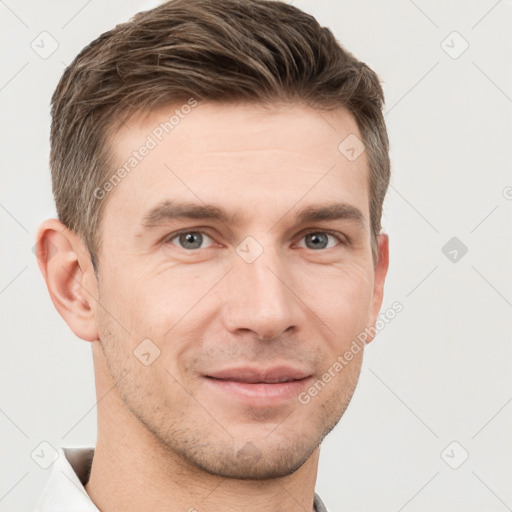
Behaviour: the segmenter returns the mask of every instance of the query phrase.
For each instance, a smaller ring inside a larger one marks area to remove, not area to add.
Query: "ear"
[[[59,313],[75,334],[80,338],[87,341],[98,341],[95,313],[98,294],[97,283],[89,253],[81,239],[57,219],[48,219],[41,224],[36,235],[36,254],[40,270],[45,280],[52,302]]]
[[[385,280],[389,265],[389,238],[387,234],[381,234],[377,236],[378,248],[378,261],[375,267],[374,274],[374,287],[370,310],[370,326],[375,326],[383,301]],[[371,342],[377,333],[372,329],[368,329],[372,333],[367,338],[366,343]]]

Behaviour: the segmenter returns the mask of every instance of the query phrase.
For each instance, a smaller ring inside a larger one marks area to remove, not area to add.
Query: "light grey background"
[[[512,508],[512,388],[511,384],[512,240],[512,152],[511,1],[405,1],[296,1],[292,3],[315,15],[322,24],[330,26],[343,45],[376,70],[383,80],[387,102],[386,116],[390,137],[393,176],[382,224],[390,236],[391,259],[383,311],[397,300],[404,308],[367,349],[358,388],[343,419],[322,445],[317,490],[331,511],[503,511]],[[49,99],[64,69],[84,45],[138,11],[153,7],[157,2],[80,0],[52,2],[0,0],[1,29],[0,95],[2,124],[0,215],[2,250],[0,270],[1,330],[1,391],[0,414],[1,456],[0,511],[32,511],[51,470],[39,468],[30,455],[44,440],[54,447],[96,444],[96,409],[90,344],[76,338],[52,306],[32,250],[37,227],[44,218],[55,216],[48,169]],[[52,49],[45,30],[59,45],[49,57],[42,59],[30,45]],[[452,237],[458,237],[457,246],[441,250]],[[463,258],[460,242],[468,248]]]

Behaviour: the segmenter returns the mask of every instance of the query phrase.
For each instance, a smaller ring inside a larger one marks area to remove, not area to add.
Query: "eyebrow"
[[[211,204],[201,204],[189,202],[180,202],[168,200],[164,200],[146,213],[141,222],[142,226],[148,229],[156,228],[170,220],[190,219],[199,220],[207,219],[219,221],[226,224],[240,224],[241,218],[237,213],[229,211],[219,206]],[[318,206],[314,205],[303,208],[296,216],[297,224],[312,222],[330,220],[348,220],[355,221],[364,228],[365,226],[365,217],[359,209],[351,205],[344,203],[327,203],[329,204]]]
[[[166,200],[158,204],[153,208],[147,212],[142,221],[142,225],[149,229],[159,226],[169,220],[182,219],[204,219],[217,220],[224,223],[238,223],[240,220],[236,214],[231,214],[226,210],[220,207],[214,205],[200,204],[188,202],[181,202]]]
[[[365,226],[365,218],[362,212],[357,208],[351,205],[344,203],[333,203],[322,206],[310,206],[301,210],[297,216],[297,220],[299,223],[303,223],[327,220],[350,220],[355,221],[363,227]]]

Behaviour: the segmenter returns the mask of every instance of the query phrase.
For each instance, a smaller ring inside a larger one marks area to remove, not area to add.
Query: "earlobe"
[[[91,289],[86,289],[85,282],[90,283],[97,281],[89,278],[93,270],[88,253],[82,241],[61,222],[56,219],[47,219],[39,228],[36,238],[36,252],[39,268],[45,280],[51,300],[59,313],[76,335],[85,341],[96,341],[98,337],[95,315],[95,296],[97,296],[97,288]]]
[[[370,326],[374,326],[377,320],[383,301],[385,280],[389,265],[389,238],[387,234],[380,234],[377,236],[378,248],[378,261],[375,267],[374,282],[374,287],[370,313],[371,317],[370,322]],[[367,339],[367,343],[373,340],[375,334]]]

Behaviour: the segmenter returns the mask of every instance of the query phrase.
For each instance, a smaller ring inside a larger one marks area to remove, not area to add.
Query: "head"
[[[106,363],[95,368],[108,374],[126,409],[168,450],[189,463],[213,474],[238,478],[269,478],[294,472],[308,459],[345,412],[356,385],[362,361],[362,349],[340,370],[332,369],[362,331],[375,323],[381,305],[388,258],[387,236],[381,233],[382,206],[389,180],[388,138],[382,113],[383,93],[377,75],[339,45],[329,30],[320,26],[315,19],[287,3],[262,0],[175,0],[138,15],[96,39],[80,53],[64,73],[52,98],[51,159],[52,183],[59,218],[46,221],[38,231],[39,261],[54,304],[75,333],[98,348],[94,359]],[[307,403],[298,397],[321,379],[325,383]],[[272,387],[270,381],[283,378],[296,382]]]

